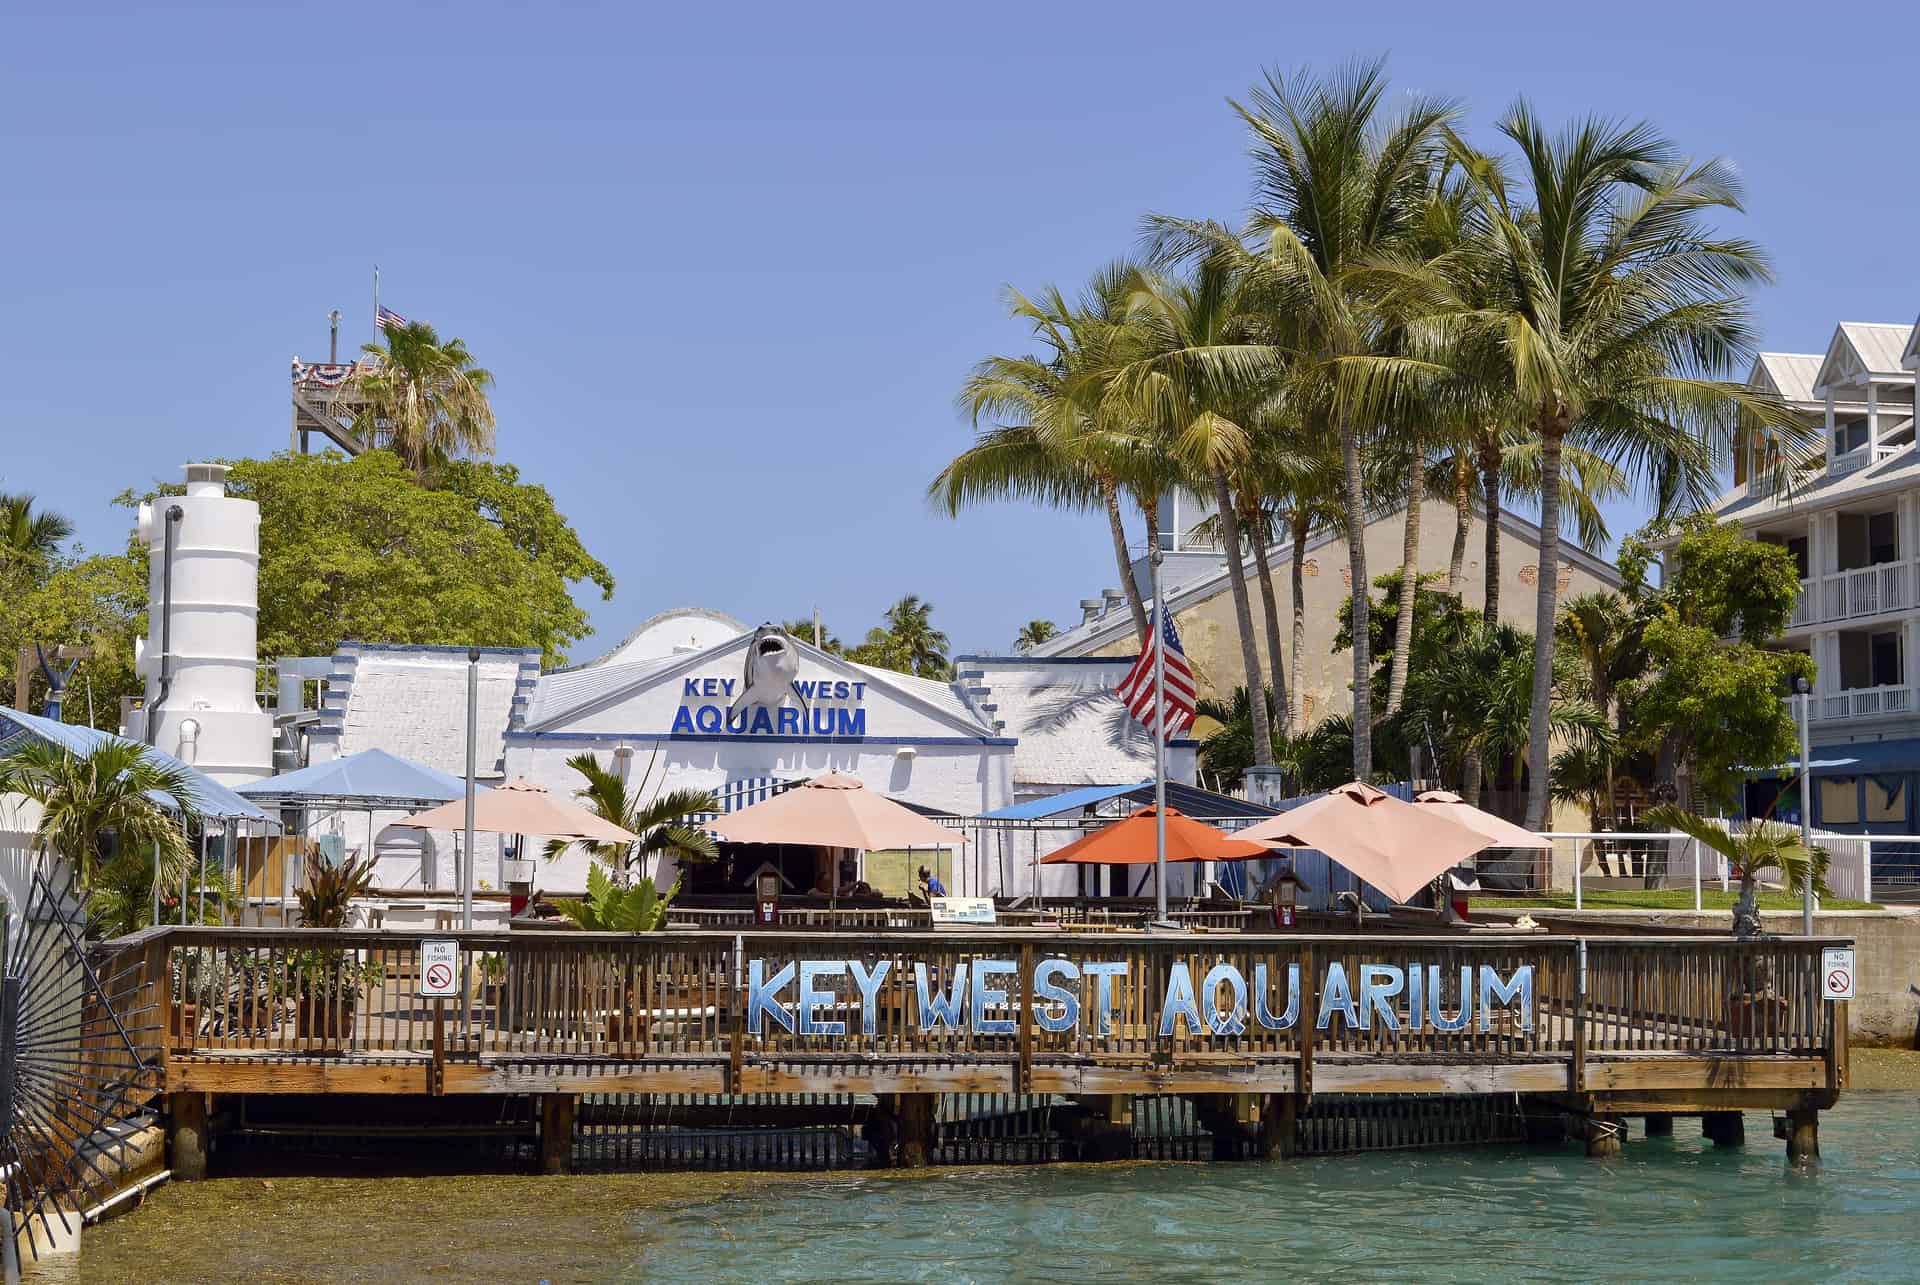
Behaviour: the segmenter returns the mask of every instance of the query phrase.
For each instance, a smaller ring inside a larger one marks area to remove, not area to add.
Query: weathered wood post
[[[1818,1158],[1818,1110],[1810,1107],[1789,1109],[1786,1119],[1787,1129],[1786,1136],[1788,1161],[1797,1164],[1811,1161]]]
[[[1625,1121],[1621,1116],[1596,1115],[1587,1117],[1585,1124],[1586,1154],[1592,1158],[1612,1158],[1621,1155],[1625,1130]]]
[[[1669,1113],[1649,1113],[1644,1118],[1645,1132],[1648,1137],[1672,1137],[1674,1130],[1673,1116]]]
[[[1737,1111],[1705,1112],[1702,1117],[1702,1134],[1716,1145],[1724,1147],[1741,1146],[1745,1145],[1744,1115]]]
[[[1261,1147],[1264,1158],[1270,1161],[1292,1159],[1297,1153],[1297,1130],[1302,1094],[1268,1094],[1262,1104],[1261,1121]]]
[[[566,1174],[572,1172],[574,1138],[577,1115],[577,1098],[571,1094],[541,1094],[540,1099],[541,1114],[540,1135],[540,1171],[544,1174]]]
[[[207,1129],[207,1095],[198,1091],[169,1094],[169,1114],[167,1130],[169,1164],[175,1180],[188,1181],[204,1180],[207,1175],[208,1138]]]
[[[905,1168],[928,1167],[934,1146],[935,1094],[899,1094],[894,1096],[894,1112],[898,1125],[897,1166]]]

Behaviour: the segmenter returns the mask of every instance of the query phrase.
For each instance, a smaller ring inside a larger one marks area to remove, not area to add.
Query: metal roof
[[[1113,799],[1124,798],[1141,806],[1152,805],[1155,785],[1150,781],[1141,784],[1107,785],[1081,787],[981,814],[980,819],[1003,820],[1037,820],[1073,812]],[[1217,793],[1175,781],[1168,781],[1165,786],[1167,804],[1185,814],[1198,819],[1263,818],[1276,814],[1276,809],[1232,796]]]
[[[1822,360],[1821,354],[1785,353],[1759,353],[1757,362],[1772,383],[1781,398],[1788,401],[1811,402],[1816,400],[1813,391]]]
[[[407,807],[448,802],[465,796],[465,779],[379,749],[370,749],[347,757],[318,763],[296,771],[255,781],[238,788],[248,798],[270,800],[278,804],[321,803],[359,807],[385,805]]]
[[[64,723],[0,706],[0,753],[8,752],[23,738],[31,736],[62,748],[74,755],[84,756],[106,743],[138,744],[124,737],[87,726]],[[151,747],[143,747],[142,759],[189,773],[193,783],[192,804],[201,815],[218,819],[239,819],[277,824],[269,815],[230,788],[216,782],[175,757]],[[150,795],[165,808],[177,809],[177,801],[165,792],[155,791]]]
[[[1901,360],[1903,350],[1914,328],[1908,325],[1848,322],[1839,326],[1870,373],[1900,375],[1903,371]]]

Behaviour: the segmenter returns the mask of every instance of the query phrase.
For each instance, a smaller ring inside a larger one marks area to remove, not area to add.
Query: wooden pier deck
[[[603,1094],[869,1094],[1246,1095],[1284,1107],[1319,1094],[1536,1094],[1590,1118],[1777,1109],[1810,1120],[1847,1086],[1845,1005],[1822,998],[1821,951],[1843,940],[1586,939],[1539,935],[1407,936],[868,931],[670,932],[638,936],[553,932],[456,932],[471,999],[421,999],[421,937],[387,932],[167,927],[110,944],[141,955],[160,1044],[151,1067],[156,1089],[180,1099],[231,1094],[531,1095],[549,1101]]]

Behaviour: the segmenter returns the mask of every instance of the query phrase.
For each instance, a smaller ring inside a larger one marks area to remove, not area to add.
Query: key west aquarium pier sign
[[[1139,1023],[1162,1039],[1178,1035],[1228,1037],[1293,1030],[1303,1021],[1302,965],[1254,963],[1249,970],[1224,960],[1203,967],[1178,959],[1155,971],[1161,978],[1136,977],[1132,969],[1147,961],[1042,959],[1025,979],[1015,959],[978,958],[942,968],[915,960],[907,978],[896,978],[892,960],[810,959],[781,963],[753,957],[747,966],[747,1030],[750,1035],[839,1036],[880,1034],[884,1017],[905,1022],[910,1032],[964,1031],[979,1036],[1015,1036],[1030,995],[1032,1025],[1043,1033],[1111,1037],[1118,1022]],[[1495,1030],[1533,1031],[1535,1014],[1535,965],[1357,963],[1333,961],[1317,974],[1314,1030],[1460,1034]]]

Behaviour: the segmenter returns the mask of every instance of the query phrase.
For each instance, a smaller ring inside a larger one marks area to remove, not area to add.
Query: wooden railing
[[[922,906],[841,906],[787,905],[780,907],[779,929],[824,928],[845,931],[908,929],[924,931],[931,928],[931,911]],[[1115,907],[1083,902],[1032,909],[1000,909],[996,913],[998,927],[1074,926],[1095,929],[1131,929],[1143,927],[1155,915],[1151,907],[1125,904]],[[668,913],[671,926],[716,931],[736,931],[756,926],[752,907],[672,906]],[[1244,931],[1267,912],[1240,906],[1212,907],[1171,907],[1169,920],[1184,927],[1221,931]]]
[[[1638,1054],[1833,1056],[1834,1010],[1820,998],[1820,950],[1834,940],[1723,941],[1541,937],[1170,936],[1009,932],[812,932],[616,934],[457,932],[469,999],[420,999],[421,938],[381,932],[180,927],[153,931],[139,938],[172,1058],[420,1055],[606,1063],[724,1061],[847,1063],[881,1059],[1007,1067],[1020,1084],[1045,1064],[1166,1065],[1287,1061],[1310,1086],[1314,1058],[1444,1063],[1572,1061],[1576,1088],[1583,1059]],[[1099,1020],[1102,975],[1111,1000],[1106,1022]],[[951,999],[955,1021],[940,1020],[940,998]],[[756,978],[764,1004],[748,1003]]]

